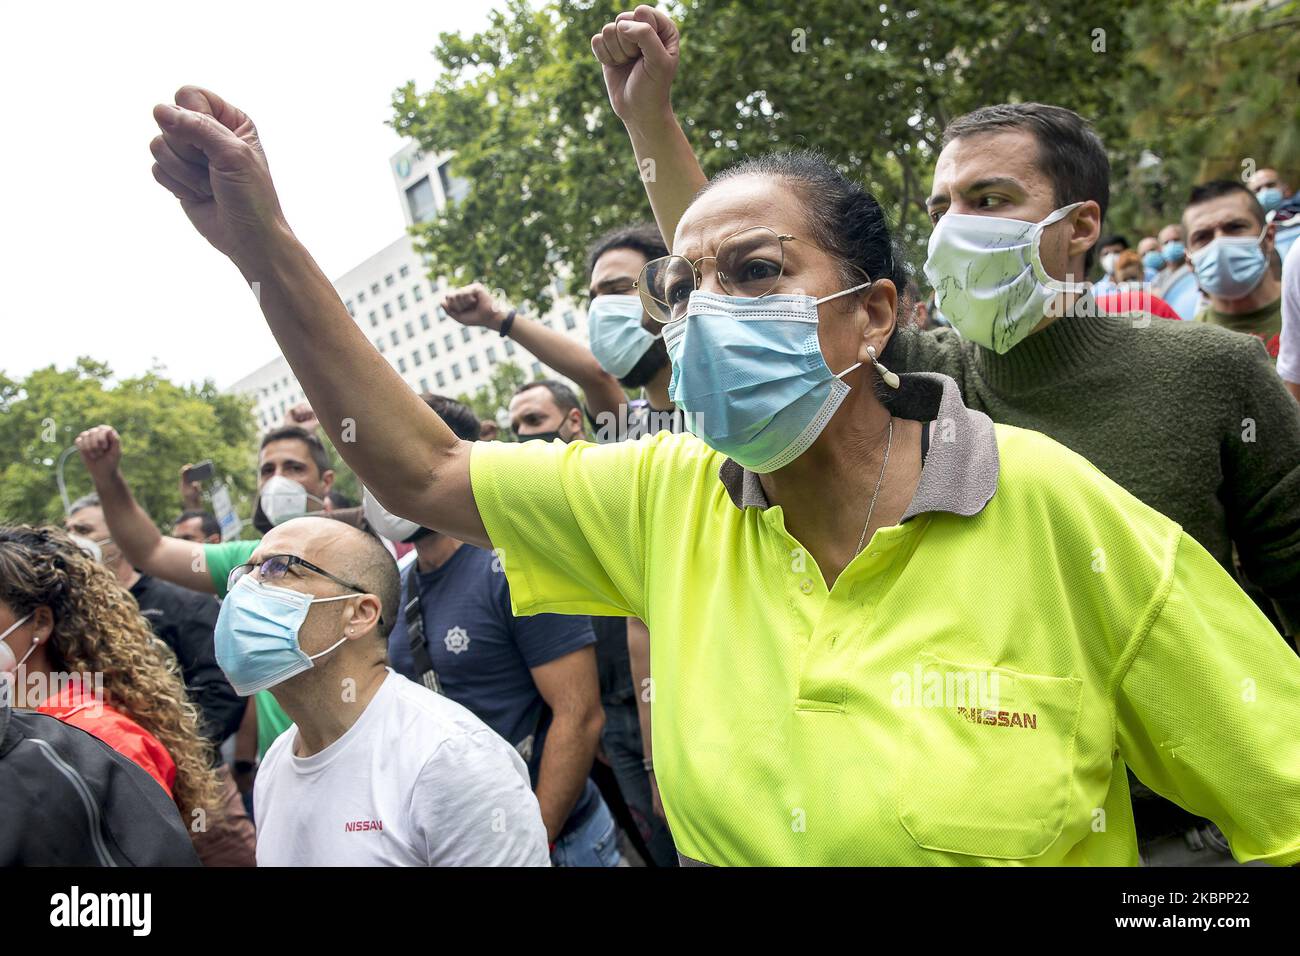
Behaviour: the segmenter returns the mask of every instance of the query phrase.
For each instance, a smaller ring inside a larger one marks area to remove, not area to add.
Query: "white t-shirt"
[[[1300,383],[1300,239],[1291,246],[1283,262],[1282,277],[1282,325],[1277,370],[1285,382]]]
[[[464,707],[391,671],[356,723],[344,735],[320,752],[305,758],[292,753],[298,735],[296,724],[280,735],[268,750],[256,777],[254,793],[258,866],[549,866],[550,862],[545,829],[524,762],[511,746]]]

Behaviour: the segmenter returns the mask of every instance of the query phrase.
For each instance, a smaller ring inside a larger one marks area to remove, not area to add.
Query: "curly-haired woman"
[[[0,670],[13,673],[15,705],[43,711],[96,736],[146,769],[173,799],[192,838],[218,821],[222,799],[206,741],[199,734],[197,709],[189,700],[175,660],[157,639],[129,593],[122,589],[111,572],[92,559],[61,529],[18,526],[0,529]]]

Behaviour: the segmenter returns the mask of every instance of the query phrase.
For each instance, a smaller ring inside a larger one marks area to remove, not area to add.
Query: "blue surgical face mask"
[[[1165,260],[1172,264],[1177,264],[1182,262],[1185,257],[1185,248],[1183,243],[1178,240],[1170,240],[1163,245],[1162,252]]]
[[[1283,202],[1283,195],[1281,189],[1277,187],[1266,187],[1259,190],[1256,194],[1257,199],[1266,213],[1275,209]]]
[[[339,647],[347,638],[342,638],[324,651],[309,657],[299,646],[299,631],[313,603],[323,603],[357,597],[353,594],[322,598],[286,588],[271,586],[246,575],[238,580],[222,603],[215,631],[216,660],[239,696],[248,696],[277,685],[314,666],[313,661]]]
[[[869,287],[864,283],[819,300],[807,295],[786,294],[749,298],[695,291],[689,296],[686,317],[665,327],[664,340],[673,366],[668,395],[686,413],[687,428],[710,446],[755,473],[768,473],[791,463],[814,442],[851,389],[840,378],[857,367],[860,362],[837,374],[825,364],[818,338],[818,304]]]
[[[1245,297],[1258,286],[1268,268],[1268,261],[1261,247],[1262,239],[1268,225],[1257,237],[1219,237],[1190,256],[1200,287],[1209,294],[1226,299],[1235,299]]]
[[[1142,262],[1145,268],[1153,271],[1157,271],[1163,267],[1165,263],[1165,259],[1161,252],[1153,249],[1144,254]]]
[[[625,377],[659,337],[645,330],[641,324],[643,309],[638,295],[608,295],[594,297],[588,310],[587,323],[591,351],[605,371],[616,378]]]

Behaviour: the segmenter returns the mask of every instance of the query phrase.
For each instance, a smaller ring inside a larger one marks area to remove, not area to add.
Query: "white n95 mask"
[[[1047,314],[1049,305],[1062,293],[1080,293],[1089,289],[1087,282],[1064,282],[1050,277],[1042,265],[1039,249],[1042,232],[1083,203],[1074,203],[1057,209],[1039,223],[1005,218],[944,213],[931,234],[924,271],[936,294],[937,306],[962,336],[1000,354],[1006,353],[1031,333]]]

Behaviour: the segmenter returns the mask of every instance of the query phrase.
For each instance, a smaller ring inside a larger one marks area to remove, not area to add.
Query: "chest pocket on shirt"
[[[952,662],[927,654],[922,657],[928,687],[934,673],[944,681],[944,696],[937,707],[933,695],[907,709],[896,800],[899,819],[918,846],[942,852],[996,859],[1017,860],[1038,856],[1054,843],[1063,829],[1069,809],[1082,686],[1079,678],[1038,675]],[[981,698],[968,692],[981,674],[992,697]]]

